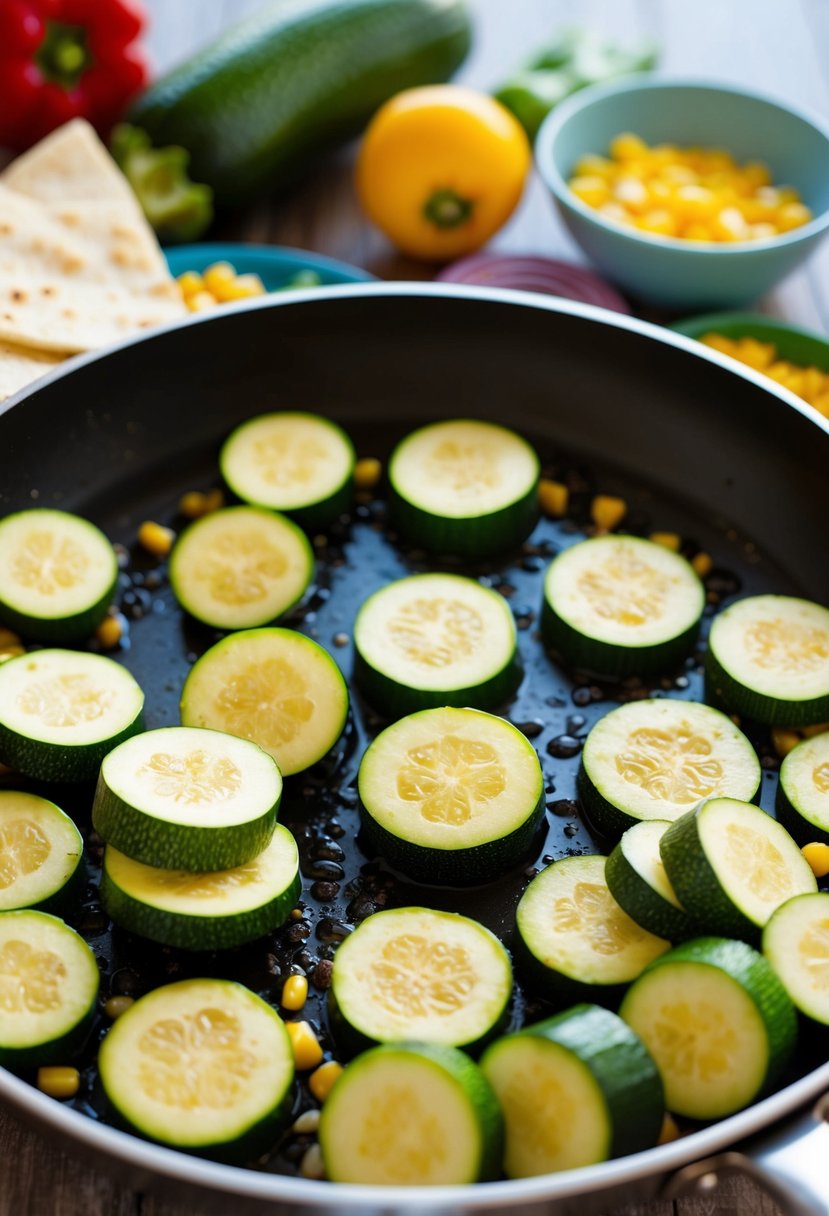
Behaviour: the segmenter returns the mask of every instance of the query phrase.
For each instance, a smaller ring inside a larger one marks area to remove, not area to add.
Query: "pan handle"
[[[725,1177],[736,1174],[747,1174],[775,1200],[788,1216],[829,1216],[829,1187],[827,1183],[827,1163],[829,1159],[829,1093],[812,1107],[761,1136],[754,1137],[737,1148],[696,1162],[680,1170],[668,1181],[664,1193],[666,1200],[687,1196],[711,1196]]]

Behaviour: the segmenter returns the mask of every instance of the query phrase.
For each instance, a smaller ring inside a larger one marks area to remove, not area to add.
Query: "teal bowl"
[[[630,294],[642,301],[677,310],[740,307],[757,299],[798,266],[816,246],[829,226],[829,128],[813,117],[764,96],[727,85],[689,81],[638,78],[584,89],[558,106],[543,123],[536,140],[536,165],[572,235],[594,264]],[[606,154],[614,136],[629,130],[649,142],[724,148],[740,162],[758,160],[768,164],[774,184],[794,186],[815,217],[806,225],[772,238],[730,243],[704,242],[646,235],[606,219],[573,195],[566,184],[578,159],[587,153]]]

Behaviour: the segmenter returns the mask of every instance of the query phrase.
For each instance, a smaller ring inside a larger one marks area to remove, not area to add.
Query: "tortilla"
[[[6,188],[46,204],[58,204],[68,201],[109,201],[134,209],[138,206],[131,188],[89,123],[82,119],[74,119],[50,134],[11,163],[0,175],[0,184]]]
[[[44,374],[57,364],[63,361],[66,356],[58,353],[38,350],[15,345],[10,343],[0,342],[0,402]]]

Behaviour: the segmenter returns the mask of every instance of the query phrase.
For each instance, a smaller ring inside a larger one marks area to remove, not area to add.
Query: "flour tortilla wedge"
[[[56,352],[38,350],[0,341],[0,402],[50,370],[57,364],[63,361],[66,356]]]
[[[75,119],[57,129],[11,163],[0,175],[0,184],[9,189],[46,204],[58,204],[68,201],[108,201],[134,209],[138,206],[131,188],[89,123],[82,119]]]

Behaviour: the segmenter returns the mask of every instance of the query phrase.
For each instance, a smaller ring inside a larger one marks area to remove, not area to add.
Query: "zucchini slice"
[[[615,997],[617,986],[633,981],[651,961],[670,948],[670,943],[648,932],[633,921],[610,894],[605,877],[605,858],[597,855],[568,857],[552,863],[531,881],[517,907],[516,919],[519,938],[524,950],[528,973],[539,989],[555,997],[591,996],[594,1000],[603,993]]]
[[[0,665],[0,759],[18,772],[47,781],[73,782],[96,778],[102,759],[114,746],[142,730],[143,691],[129,672],[113,660],[93,654],[57,649],[45,649],[18,656]]]
[[[319,1139],[327,1178],[336,1182],[397,1186],[457,1185],[498,1178],[503,1138],[503,1123],[497,1100],[480,1069],[463,1053],[450,1047],[416,1042],[404,1042],[374,1047],[349,1064],[336,1082],[321,1112]]]
[[[438,706],[465,706],[485,710],[494,708],[509,700],[522,679],[516,644],[516,627],[512,613],[503,596],[470,578],[449,574],[422,574],[394,581],[372,595],[360,608],[354,624],[355,677],[358,687],[374,708],[391,718]]]
[[[719,1119],[742,1109],[773,1084],[782,1071],[795,1044],[797,1026],[793,1005],[766,959],[744,942],[708,937],[683,944],[654,961],[626,993],[619,1014],[641,1038],[661,1073],[668,1110],[698,1120]]]
[[[600,536],[572,545],[553,560],[545,577],[541,630],[546,644],[559,653],[567,665],[615,680],[632,674],[645,675],[668,671],[684,658],[696,638],[705,603],[704,586],[687,560],[661,545],[633,536]]]
[[[544,780],[537,754],[524,735],[504,719],[472,709],[443,708],[423,711],[399,720],[376,737],[363,756],[358,777],[362,819],[369,840],[390,864],[420,881],[443,883],[482,882],[500,875],[524,855],[544,814]]]
[[[238,983],[216,979],[191,979],[161,987],[140,998],[114,1023],[104,1039],[99,1052],[99,1073],[107,1098],[124,1121],[143,1136],[168,1145],[210,1155],[252,1156],[269,1146],[289,1104],[294,1074],[293,1051],[283,1022],[268,1004]]]
[[[810,601],[779,595],[760,595],[739,600],[715,618],[711,628],[706,664],[706,684],[712,696],[730,711],[769,725],[798,726],[822,722],[829,718],[829,610]]]
[[[699,935],[699,926],[682,907],[668,878],[660,853],[660,840],[670,825],[670,821],[650,820],[641,822],[628,829],[607,859],[605,874],[608,887],[612,895],[627,914],[639,925],[659,937],[676,943]]]
[[[750,742],[726,715],[699,703],[656,698],[625,704],[603,716],[591,730],[584,745],[577,783],[587,816],[599,833],[613,840],[640,820],[677,818],[705,797],[725,795],[748,801],[756,796],[762,777],[761,765]]]
[[[10,515],[0,522],[0,619],[25,636],[41,642],[58,643],[78,641],[90,636],[105,616],[115,590],[118,573],[117,559],[111,543],[97,527],[85,519],[59,510],[37,508]]]
[[[82,1046],[94,1014],[99,990],[99,970],[93,953],[84,940],[60,919],[38,910],[0,912],[0,1065],[18,1069],[65,1063]]]
[[[53,803],[28,792],[0,790],[0,912],[28,908],[56,909],[78,884],[83,874],[83,840],[72,819]]]
[[[808,1017],[824,1025],[829,1025],[829,894],[821,892],[797,896],[789,900],[774,912],[764,929],[762,943],[763,954],[772,967],[797,1009]]]
[[[792,896],[814,892],[818,888],[813,871],[790,835],[781,825],[757,807],[732,798],[719,797],[708,799],[676,821],[662,836],[660,848],[667,875],[681,903],[701,927],[712,933],[754,940],[775,910]]]
[[[194,664],[182,690],[181,713],[183,725],[210,728],[253,741],[275,759],[284,777],[301,772],[320,760],[335,745],[346,723],[349,705],[347,685],[336,663],[320,645],[300,633],[282,627],[242,631],[215,644]]]
[[[237,427],[224,443],[220,455],[220,466],[223,478],[235,495],[242,501],[288,514],[308,529],[324,529],[350,508],[355,454],[350,440],[343,430],[330,420],[311,413],[285,411],[258,416]]]
[[[282,791],[282,778],[272,757],[251,742],[218,731],[184,727],[166,727],[134,736],[110,752],[102,763],[93,806],[93,826],[102,838],[132,859],[153,866],[194,871],[226,870],[252,860],[267,844],[275,827]]]
[[[415,431],[398,443],[390,459],[389,469],[391,521],[408,543],[431,552],[448,553],[471,559],[483,557],[517,546],[529,535],[538,518],[537,496],[540,468],[535,450],[515,432],[489,422],[461,419],[430,424]]]
[[[335,1024],[346,1047],[358,1050],[372,1043],[409,1039],[473,1049],[497,1032],[505,1016],[512,987],[512,969],[507,951],[489,930],[463,915],[411,907],[378,912],[368,918],[340,945],[334,959],[330,994]]]
[[[800,845],[815,841],[829,842],[829,732],[824,732],[803,741],[785,756],[780,771],[775,807],[778,818]]]
[[[199,873],[178,869],[164,870],[133,861],[109,845],[105,851],[101,884],[101,899],[108,916],[122,928],[163,944],[191,950],[226,949],[251,941],[273,931],[287,921],[300,893],[298,849],[290,831],[278,824],[267,847],[249,862],[229,870]]]
[[[586,1166],[652,1147],[658,1140],[664,1113],[663,1087],[656,1066],[638,1036],[616,1014],[595,1005],[581,1005],[500,1039],[488,1047],[481,1060],[481,1069],[494,1090],[505,1116],[504,1170],[510,1178],[528,1177]]]
[[[182,533],[173,550],[169,565],[170,583],[180,605],[193,617],[214,628],[233,630],[265,625],[281,616],[301,599],[313,578],[314,568],[313,551],[305,535],[298,526],[283,516],[256,507],[239,506],[217,511],[194,522]]]

